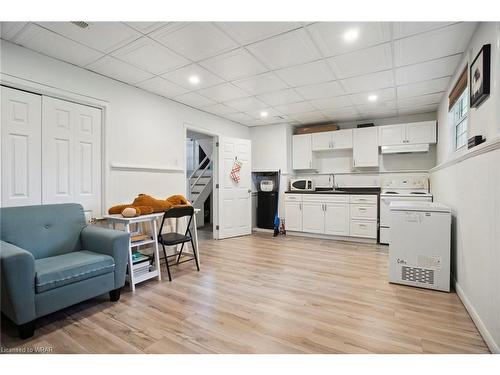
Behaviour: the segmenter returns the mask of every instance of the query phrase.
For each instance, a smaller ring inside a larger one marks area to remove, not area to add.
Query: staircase
[[[213,189],[213,185],[212,164],[211,156],[207,155],[203,160],[196,168],[187,178],[188,190],[188,196],[191,203],[195,208],[203,209],[204,203],[209,196]],[[206,163],[207,163],[203,168],[202,166]]]

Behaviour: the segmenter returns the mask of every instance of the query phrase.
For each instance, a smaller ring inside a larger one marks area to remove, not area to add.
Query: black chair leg
[[[167,270],[169,281],[172,281],[169,265],[167,254],[165,247],[163,243],[161,243],[163,249]]]
[[[120,298],[121,292],[121,288],[117,288],[119,289],[115,289],[109,292],[110,300],[112,302],[117,302]]]
[[[20,338],[23,339],[27,339],[33,336],[34,335],[35,327],[35,320],[32,321],[24,324],[18,325],[18,333]]]
[[[176,264],[180,264],[179,263],[183,249],[185,243],[183,242],[181,246],[181,248],[178,255]]]
[[[197,271],[201,271],[200,270],[198,262],[197,254],[197,250],[194,245],[193,239],[191,237],[191,244],[193,252],[194,257],[195,259]]]

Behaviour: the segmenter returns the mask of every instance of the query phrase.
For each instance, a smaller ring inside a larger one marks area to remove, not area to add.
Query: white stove
[[[429,193],[429,185],[428,178],[419,176],[421,177],[389,177],[383,180],[380,198],[380,243],[385,244],[390,244],[390,221],[391,213],[389,207],[390,203],[397,201],[401,202],[412,201],[423,201],[432,202],[432,194]]]

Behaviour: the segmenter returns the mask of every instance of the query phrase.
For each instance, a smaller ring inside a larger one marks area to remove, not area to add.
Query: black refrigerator
[[[274,229],[274,219],[276,211],[277,202],[278,196],[278,191],[273,191],[269,192],[260,191],[258,192],[257,207],[257,227],[265,229]]]

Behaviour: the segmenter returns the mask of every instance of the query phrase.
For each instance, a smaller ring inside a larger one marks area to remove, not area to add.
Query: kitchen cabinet
[[[324,203],[318,202],[312,202],[304,201],[303,204],[302,218],[303,226],[303,232],[314,233],[324,233],[325,226],[324,217]]]
[[[302,204],[302,195],[294,194],[285,194],[285,221],[286,229],[292,231],[302,231],[303,229],[302,223],[303,225]]]
[[[292,163],[293,169],[314,169],[313,161],[312,146],[312,134],[302,134],[300,135],[293,135],[292,144]]]
[[[344,236],[349,236],[349,205],[346,203],[325,203],[325,222],[324,226],[325,228],[324,233],[326,234]]]
[[[418,122],[412,123],[381,126],[379,128],[379,146],[386,146],[414,144],[431,144],[436,143],[436,121],[425,121],[423,122]]]
[[[325,132],[313,133],[312,136],[312,151],[338,150],[339,149],[349,149],[353,147],[352,142],[352,129],[344,129],[346,130],[341,130]]]
[[[360,167],[378,167],[379,163],[378,142],[378,132],[376,127],[368,127],[366,128],[361,128],[353,129],[353,165],[355,168]]]

